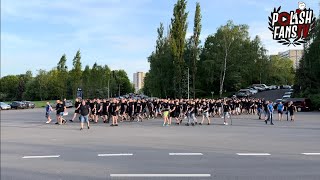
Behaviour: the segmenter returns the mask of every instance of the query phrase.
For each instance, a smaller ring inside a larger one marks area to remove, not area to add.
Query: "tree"
[[[199,48],[200,40],[201,26],[202,28],[201,21],[201,13],[200,4],[198,1],[196,4],[196,8],[194,20],[194,24],[192,40],[193,46],[193,62],[191,70],[192,70],[192,77],[193,93],[193,97],[194,99],[196,94],[195,88],[196,90],[196,79],[197,67],[197,63],[199,56]]]
[[[72,93],[73,97],[76,97],[76,92],[79,87],[80,87],[81,83],[82,70],[81,61],[81,54],[79,49],[73,59],[73,68],[70,73],[71,85],[72,89]]]
[[[186,12],[186,7],[187,3],[186,0],[178,0],[176,4],[175,3],[173,13],[173,17],[171,20],[170,40],[170,44],[172,51],[173,56],[174,78],[174,96],[177,97],[181,98],[182,94],[182,72],[185,67],[185,63],[183,58],[185,45],[185,39],[187,28],[188,27],[187,22],[188,12]]]
[[[223,60],[223,65],[221,69],[220,78],[219,94],[221,98],[224,89],[224,85],[226,74],[228,63],[230,61],[230,57],[235,50],[241,42],[243,40],[247,38],[248,40],[248,26],[244,25],[234,25],[232,21],[228,21],[226,25],[220,27],[215,35],[219,38],[217,38],[219,44]]]
[[[57,65],[57,73],[58,71],[57,77],[57,81],[58,79],[60,83],[57,84],[58,92],[59,92],[58,94],[60,99],[66,98],[67,94],[67,88],[68,72],[68,68],[66,64],[67,59],[65,54],[63,54],[59,61]]]

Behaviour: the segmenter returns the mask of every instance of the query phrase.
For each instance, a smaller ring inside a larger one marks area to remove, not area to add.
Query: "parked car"
[[[282,98],[282,100],[285,100],[291,98],[291,95],[284,95]]]
[[[285,92],[284,96],[285,95],[289,95],[292,96],[293,92]]]
[[[26,108],[26,104],[22,102],[18,101],[13,101],[10,105],[12,110],[13,109],[25,109]]]
[[[71,100],[66,100],[65,104],[66,108],[72,108],[73,106],[73,104]]]
[[[240,89],[236,94],[236,95],[238,98],[241,97],[249,97],[251,94],[249,90],[250,89]]]
[[[257,92],[259,91],[254,88],[248,88],[248,89],[252,95],[255,94],[259,93]]]
[[[291,100],[296,107],[297,107],[297,111],[310,111],[312,106],[311,100],[307,98],[288,98],[284,104],[285,104],[286,107]]]
[[[289,85],[283,85],[279,87],[282,89],[291,89],[291,86]]]
[[[271,85],[269,86],[270,90],[274,90],[278,88],[277,87],[276,85]]]
[[[255,86],[251,87],[255,89],[259,91],[257,92],[261,92],[265,90],[264,88],[257,86]]]
[[[33,108],[31,109],[35,108],[35,104],[33,102],[29,101],[21,101],[26,104],[26,108]]]
[[[0,109],[2,110],[6,110],[11,109],[11,106],[3,102],[0,102]]]
[[[267,85],[263,84],[254,84],[251,86],[258,87],[259,87],[263,89],[263,91],[266,90],[270,90],[270,89]]]

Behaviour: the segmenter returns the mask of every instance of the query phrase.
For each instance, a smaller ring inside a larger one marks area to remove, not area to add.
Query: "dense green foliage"
[[[317,21],[316,26],[310,38],[305,46],[304,56],[302,58],[300,62],[299,68],[297,69],[296,82],[296,92],[299,92],[301,97],[309,97],[312,101],[314,108],[319,109],[320,107],[320,16]]]
[[[37,76],[33,77],[31,71],[27,71],[26,74],[18,75],[10,75],[0,78],[0,101],[27,100],[32,100],[61,99],[65,98],[72,99],[76,97],[76,92],[78,88],[82,88],[85,98],[92,98],[99,97],[101,98],[114,97],[119,95],[119,86],[120,88],[120,95],[126,94],[134,91],[134,90],[126,73],[124,70],[117,70],[111,71],[108,65],[102,66],[95,63],[92,67],[86,66],[84,70],[82,70],[81,61],[81,55],[78,50],[73,60],[73,67],[70,71],[66,65],[67,60],[66,55],[63,55],[59,61],[56,68],[49,71],[42,70],[38,70]],[[108,92],[108,83],[110,88]]]
[[[158,29],[158,38],[156,42],[156,48],[149,57],[150,69],[146,76],[145,81],[144,93],[148,95],[160,97],[187,97],[188,69],[189,67],[190,81],[190,93],[191,97],[210,97],[212,92],[221,95],[226,92],[233,92],[250,85],[254,83],[260,83],[281,85],[282,84],[293,84],[294,80],[294,73],[292,61],[276,56],[267,56],[266,51],[261,42],[258,36],[251,40],[248,30],[250,28],[244,24],[237,25],[230,21],[218,28],[217,32],[212,34],[207,37],[202,47],[200,45],[201,21],[200,6],[197,2],[195,11],[193,34],[189,39],[185,39],[184,35],[185,29],[180,27],[185,27],[187,23],[183,17],[181,22],[171,21],[171,29],[169,29],[166,37],[162,23]],[[185,15],[185,1],[178,0],[174,8],[174,19],[182,19],[177,17],[177,12]],[[173,41],[172,38],[179,39],[180,45],[177,47],[185,47],[178,51],[174,48],[177,40]],[[178,31],[177,36],[172,35],[173,30]],[[178,23],[180,28],[174,29],[177,25]],[[181,41],[184,36],[183,44]]]

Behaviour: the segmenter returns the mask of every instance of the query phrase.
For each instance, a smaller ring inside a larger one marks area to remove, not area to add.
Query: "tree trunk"
[[[220,83],[220,88],[219,93],[220,97],[221,97],[223,92],[223,88],[225,77],[226,71],[226,67],[227,59],[228,51],[226,48],[224,63],[223,71],[222,76]]]

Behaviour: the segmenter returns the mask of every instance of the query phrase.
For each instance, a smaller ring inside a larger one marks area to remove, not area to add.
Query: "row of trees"
[[[210,95],[212,92],[219,93],[220,97],[225,91],[232,92],[255,83],[278,84],[293,84],[294,80],[294,75],[293,64],[289,59],[266,55],[266,50],[263,46],[258,36],[251,40],[248,31],[249,27],[244,24],[236,25],[232,21],[228,21],[226,25],[219,27],[217,31],[206,38],[203,46],[200,46],[201,20],[201,10],[199,2],[196,4],[196,8],[194,20],[193,34],[190,38],[186,39],[187,24],[186,0],[178,0],[173,9],[173,17],[166,33],[165,31],[162,22],[157,30],[158,36],[156,43],[156,48],[147,59],[150,64],[150,70],[146,75],[145,82],[144,93],[148,95],[160,97],[188,97],[188,76],[190,83],[190,91],[191,97],[201,97]]]
[[[33,77],[32,72],[28,70],[25,74],[17,75],[10,75],[0,78],[0,101],[21,100],[25,99],[32,100],[43,100],[50,99],[75,98],[78,87],[82,89],[85,98],[104,97],[102,98],[112,97],[129,93],[134,91],[134,88],[130,82],[129,78],[124,70],[112,70],[106,65],[102,66],[94,63],[92,67],[86,66],[82,71],[81,54],[79,49],[73,59],[73,66],[70,71],[66,65],[67,59],[65,54],[61,57],[56,67],[49,71],[42,70],[38,70],[37,76]]]
[[[312,101],[313,104],[315,108],[320,109],[320,15],[317,21],[316,26],[310,37],[304,47],[304,54],[300,62],[299,68],[297,69],[296,82],[296,92],[299,92],[301,97],[309,97]]]

